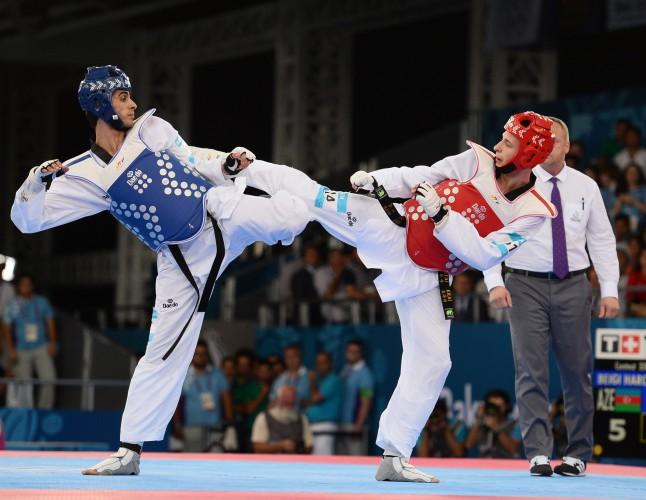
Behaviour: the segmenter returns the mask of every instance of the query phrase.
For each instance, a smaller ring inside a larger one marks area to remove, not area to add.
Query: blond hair
[[[566,140],[569,144],[569,131],[568,127],[564,121],[556,117],[550,116],[547,117],[557,124],[558,124],[562,127],[565,132]]]

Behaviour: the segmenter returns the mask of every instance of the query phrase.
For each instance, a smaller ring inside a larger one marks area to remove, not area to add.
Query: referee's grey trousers
[[[592,292],[585,273],[563,280],[552,280],[509,273],[505,277],[505,285],[511,295],[513,305],[509,312],[515,369],[515,387],[517,403],[519,408],[519,419],[526,456],[529,460],[538,455],[553,456],[553,438],[549,414],[548,382],[550,341],[554,351],[560,373],[563,392],[568,443],[566,455],[588,461],[592,456],[594,406],[591,377],[592,361],[590,326]]]

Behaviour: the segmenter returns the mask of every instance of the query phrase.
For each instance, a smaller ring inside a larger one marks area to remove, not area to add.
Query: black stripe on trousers
[[[179,335],[170,348],[161,359],[166,360],[174,350],[183,336],[196,311],[199,312],[206,312],[211,295],[221,266],[224,258],[225,251],[222,233],[215,219],[209,213],[209,218],[212,222],[216,244],[216,255],[203,290],[201,294],[193,276],[187,264],[185,259],[177,245],[169,245],[169,248],[181,271],[195,290],[197,295],[197,299],[196,304],[190,316]]]

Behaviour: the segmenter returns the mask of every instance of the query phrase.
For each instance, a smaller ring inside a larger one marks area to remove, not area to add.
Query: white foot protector
[[[140,471],[139,465],[140,461],[140,455],[134,451],[121,447],[118,451],[106,459],[90,468],[82,471],[82,475],[138,475]]]
[[[405,458],[397,456],[384,456],[375,475],[375,480],[380,481],[411,482],[439,483],[439,479],[431,475],[425,473],[419,470],[409,463]]]

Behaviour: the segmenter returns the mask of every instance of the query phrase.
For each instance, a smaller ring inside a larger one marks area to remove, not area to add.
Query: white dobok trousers
[[[192,360],[205,313],[197,311],[198,294],[167,247],[158,253],[157,264],[156,296],[147,349],[136,368],[129,387],[126,405],[122,417],[120,439],[125,442],[133,443],[162,440],[167,426],[176,408],[187,371]],[[232,214],[227,217],[218,217],[218,204],[208,200],[209,213],[216,221],[221,232],[225,251],[218,275],[249,245],[258,241],[273,245],[279,241],[289,245],[309,222],[311,216],[301,200],[284,192],[276,192],[272,198],[256,197],[241,195]],[[217,253],[215,232],[211,220],[207,219],[204,229],[195,239],[178,246],[201,296]],[[217,189],[211,189],[206,196],[217,197]]]
[[[438,286],[437,272],[420,269],[408,257],[405,245],[405,229],[394,224],[385,213],[377,200],[364,195],[326,190],[302,172],[292,168],[256,160],[243,174],[248,184],[270,194],[283,190],[303,199],[311,212],[312,218],[320,223],[329,233],[347,244],[357,248],[359,257],[368,268],[382,269],[382,274],[374,281],[383,301],[394,300],[400,320],[403,351],[399,381],[388,404],[381,416],[376,444],[382,448],[405,457],[410,456],[420,434],[438,399],[451,366],[449,347],[450,320],[445,320]]]

